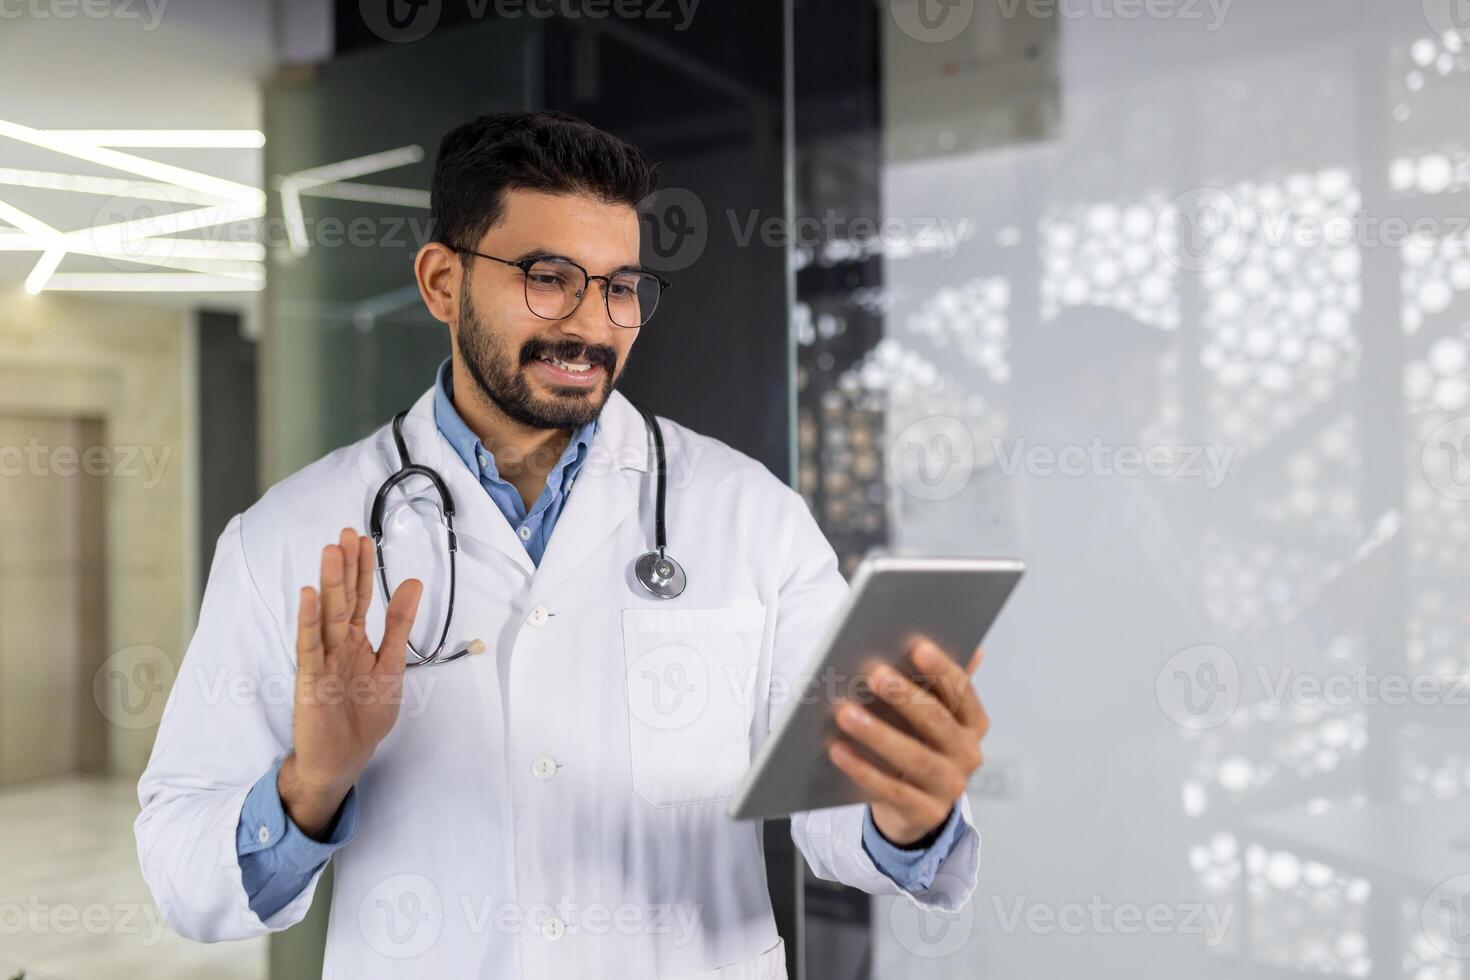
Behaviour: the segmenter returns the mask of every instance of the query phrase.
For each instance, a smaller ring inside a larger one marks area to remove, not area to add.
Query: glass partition
[[[485,112],[538,106],[541,24],[524,19],[443,29],[415,42],[365,49],[308,70],[283,73],[269,86],[267,99],[270,274],[268,278],[265,391],[266,486],[312,461],[326,449],[356,440],[414,401],[428,385],[434,368],[448,353],[448,331],[425,310],[413,276],[412,260],[429,235],[429,184],[439,140],[450,128]]]
[[[797,98],[798,216],[846,206],[797,276],[800,484],[849,570],[869,547],[1023,556],[1030,572],[991,637],[977,683],[994,723],[970,797],[986,844],[975,900],[957,917],[923,914],[904,899],[872,902],[868,956],[806,959],[807,977],[1143,976],[1463,977],[1470,954],[1466,676],[1467,429],[1470,286],[1466,208],[1470,28],[1447,3],[1051,4],[893,0],[874,9],[879,65],[850,74],[848,99],[874,110],[838,132],[802,125],[834,100]],[[824,33],[819,19],[797,17],[797,64]]]

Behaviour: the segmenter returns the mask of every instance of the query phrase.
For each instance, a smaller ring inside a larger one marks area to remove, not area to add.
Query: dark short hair
[[[451,247],[472,246],[505,215],[505,190],[516,188],[590,197],[606,203],[622,203],[637,210],[656,188],[656,174],[637,148],[579,119],[561,113],[516,111],[485,114],[450,131],[441,141],[431,185],[432,239]]]

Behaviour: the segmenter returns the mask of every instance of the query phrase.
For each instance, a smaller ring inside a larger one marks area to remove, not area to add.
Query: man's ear
[[[458,314],[458,302],[461,280],[464,270],[457,253],[442,243],[431,242],[424,245],[416,255],[414,263],[415,276],[421,296],[428,310],[435,319],[447,324],[456,322]]]

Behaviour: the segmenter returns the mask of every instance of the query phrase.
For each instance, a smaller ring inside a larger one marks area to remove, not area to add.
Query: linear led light
[[[299,186],[311,186],[332,182],[350,180],[358,177],[420,162],[424,156],[423,148],[415,144],[397,148],[289,174],[281,178],[281,182],[291,181]]]
[[[265,213],[265,197],[263,192],[247,185],[99,146],[75,137],[58,136],[0,118],[0,135],[100,165],[145,177],[175,184],[249,206],[261,215]]]
[[[332,199],[429,209],[431,197],[429,192],[411,188],[341,182],[330,183],[299,188],[299,194]]]
[[[205,239],[189,239],[149,236],[142,239],[111,245],[90,245],[83,239],[67,240],[67,250],[74,253],[142,263],[166,258],[226,262],[261,263],[265,258],[265,247],[257,242],[228,242]],[[46,241],[23,232],[0,231],[0,251],[46,251]]]
[[[117,254],[104,257],[116,263],[135,264],[143,268],[137,271],[175,271],[192,272],[231,278],[263,282],[265,278],[264,267],[255,263],[221,260],[197,259],[171,255],[151,255]]]
[[[61,232],[37,218],[7,202],[0,200],[0,218],[12,225],[39,243],[38,247],[44,250],[49,247],[62,236]]]
[[[305,170],[281,177],[277,184],[282,198],[282,208],[287,230],[288,245],[293,255],[305,255],[310,247],[300,195],[311,188],[343,182],[354,178],[419,162],[424,157],[423,148],[415,144],[398,148]]]
[[[56,273],[46,287],[46,291],[139,292],[256,292],[264,289],[264,281],[199,274],[101,273]]]
[[[177,203],[182,210],[64,232],[1,200],[0,218],[16,230],[0,229],[0,250],[42,252],[25,281],[25,290],[33,295],[49,289],[113,291],[257,291],[264,287],[264,247],[256,243],[236,243],[172,237],[233,221],[258,219],[265,214],[265,192],[244,184],[115,150],[108,146],[136,146],[196,148],[260,148],[265,139],[258,131],[106,130],[39,130],[0,118],[0,135],[135,176],[127,179],[0,167],[0,184]],[[60,263],[72,252],[155,268],[181,270],[185,273],[57,273]]]
[[[37,295],[46,287],[47,283],[67,253],[65,249],[60,247],[54,247],[45,251],[26,279],[24,285],[25,291],[32,295]]]
[[[133,220],[86,228],[67,233],[69,239],[108,244],[202,229],[239,220],[250,220],[259,216],[252,207],[241,203],[229,203],[214,206],[147,216]]]
[[[0,217],[22,230],[0,234],[0,246],[8,250],[42,250],[42,256],[25,281],[25,290],[33,295],[55,286],[54,272],[68,252],[95,256],[153,267],[165,267],[243,281],[263,287],[264,273],[255,260],[264,258],[264,247],[256,243],[238,243],[245,247],[231,255],[231,243],[156,237],[153,230],[193,230],[233,219],[248,210],[241,205],[226,205],[155,216],[139,220],[63,233],[6,202],[0,200]]]
[[[214,149],[212,148],[259,149],[266,144],[265,134],[256,130],[45,130],[46,135],[68,139],[73,139],[105,147]]]
[[[170,184],[123,178],[98,177],[66,173],[0,167],[0,185],[16,186],[119,197],[138,200],[154,200],[172,203],[208,205],[218,203],[219,195],[207,194]]]

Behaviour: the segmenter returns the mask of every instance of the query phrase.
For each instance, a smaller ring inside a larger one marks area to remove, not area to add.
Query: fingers
[[[378,652],[375,673],[392,674],[402,674],[405,668],[405,653],[407,644],[423,591],[422,583],[416,579],[409,579],[400,584],[391,597],[387,607],[383,640]]]
[[[310,674],[321,673],[323,666],[323,650],[321,628],[321,609],[318,594],[315,589],[308,586],[301,589],[298,616],[297,657],[298,671]]]
[[[982,713],[972,682],[972,673],[980,661],[981,653],[978,647],[967,668],[962,668],[931,641],[921,637],[910,649],[911,659],[925,679],[933,678],[931,689],[951,714],[966,728],[975,728]]]
[[[934,798],[916,786],[883,772],[862,757],[851,746],[840,740],[830,746],[828,752],[830,760],[856,783],[870,801],[890,804],[900,811],[918,818],[916,822],[937,825],[946,818],[952,803]]]
[[[973,676],[984,659],[984,654],[983,647],[977,646],[970,660],[965,669],[966,674]]]
[[[343,554],[343,582],[344,602],[350,622],[355,618],[358,589],[358,572],[360,552],[358,537],[350,528],[343,528],[340,534],[338,544]]]
[[[344,573],[344,556],[340,545],[329,545],[323,550],[321,564],[321,583],[322,633],[326,656],[330,657],[343,647],[349,623],[349,611],[346,603]]]
[[[366,536],[359,536],[357,543],[359,549],[357,578],[356,599],[352,621],[358,628],[365,628],[365,619],[372,600],[374,587],[375,555],[372,540]]]
[[[848,703],[841,706],[837,713],[838,725],[855,741],[869,749],[886,766],[902,775],[904,780],[941,799],[953,800],[963,793],[966,782],[964,774],[946,757],[855,704]]]
[[[904,719],[922,739],[932,747],[948,753],[955,750],[956,745],[968,738],[949,709],[932,693],[920,687],[891,666],[880,664],[871,673],[871,689]]]

